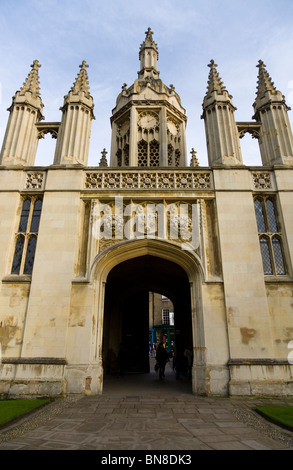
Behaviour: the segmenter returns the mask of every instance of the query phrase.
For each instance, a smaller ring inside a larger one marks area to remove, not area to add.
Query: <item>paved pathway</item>
[[[166,375],[166,379],[161,382],[155,372],[145,376],[128,376],[122,379],[114,378],[105,380],[103,395],[93,397],[73,396],[55,401],[25,419],[0,431],[0,450],[102,450],[106,451],[117,450],[175,451],[208,450],[293,450],[293,434],[268,423],[253,411],[256,404],[262,404],[264,400],[196,397],[192,395],[189,381],[185,380],[176,381],[171,368]],[[293,400],[275,400],[265,400],[266,403],[293,404]]]

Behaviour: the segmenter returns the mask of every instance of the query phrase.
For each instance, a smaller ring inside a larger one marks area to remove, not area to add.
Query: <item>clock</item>
[[[119,134],[122,136],[126,134],[129,129],[130,125],[129,121],[124,121],[119,127]]]
[[[142,113],[140,116],[139,120],[139,124],[142,128],[147,129],[151,129],[157,126],[158,124],[158,119],[156,115],[152,113]]]
[[[172,120],[168,120],[167,124],[169,132],[174,136],[176,136],[177,135],[179,130],[179,126],[175,123],[176,122]]]

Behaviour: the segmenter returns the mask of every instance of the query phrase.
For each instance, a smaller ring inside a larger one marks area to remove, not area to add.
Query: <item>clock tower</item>
[[[138,77],[132,86],[123,85],[111,117],[112,135],[110,165],[114,167],[185,167],[187,163],[185,130],[187,118],[179,96],[175,91],[174,85],[166,86],[159,77],[159,73],[157,69],[157,62],[159,57],[157,44],[153,41],[153,32],[148,27],[145,40],[141,45],[139,53],[140,65]]]

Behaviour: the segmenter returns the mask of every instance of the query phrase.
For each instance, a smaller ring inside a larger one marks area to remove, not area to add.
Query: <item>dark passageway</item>
[[[184,270],[176,264],[170,261],[153,256],[147,255],[123,262],[112,269],[108,276],[106,287],[103,348],[103,358],[105,375],[118,375],[117,356],[122,343],[125,355],[125,375],[150,373],[149,346],[149,291],[158,292],[172,300],[174,306],[175,350],[177,356],[182,355],[187,345],[192,345],[192,333],[191,312],[189,280]]]

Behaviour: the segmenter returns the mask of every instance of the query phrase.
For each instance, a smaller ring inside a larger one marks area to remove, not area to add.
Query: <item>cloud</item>
[[[49,0],[45,1],[33,0],[1,0],[0,26],[2,34],[0,46],[1,61],[0,68],[2,92],[2,100],[0,106],[0,141],[3,137],[8,116],[7,109],[16,90],[20,88],[30,69],[30,65],[35,58],[41,61],[40,82],[46,120],[61,120],[60,107],[78,72],[82,60],[87,60],[91,93],[94,99],[96,119],[93,123],[90,161],[96,162],[100,157],[100,152],[105,146],[110,152],[111,132],[109,120],[124,81],[130,86],[136,78],[139,65],[138,52],[147,28],[152,27],[159,50],[159,68],[162,80],[168,85],[172,82],[180,95],[188,116],[187,135],[188,153],[193,146],[197,151],[200,163],[207,164],[204,124],[200,117],[207,83],[208,71],[207,65],[212,57],[218,64],[219,72],[238,109],[236,113],[237,120],[250,120],[253,113],[252,105],[255,97],[257,77],[256,65],[259,59],[264,60],[277,87],[292,100],[292,88],[288,85],[293,79],[293,63],[291,59],[293,44],[292,14],[293,10],[293,0],[262,0],[256,1],[214,0],[148,0],[147,4],[133,0],[82,0]]]

